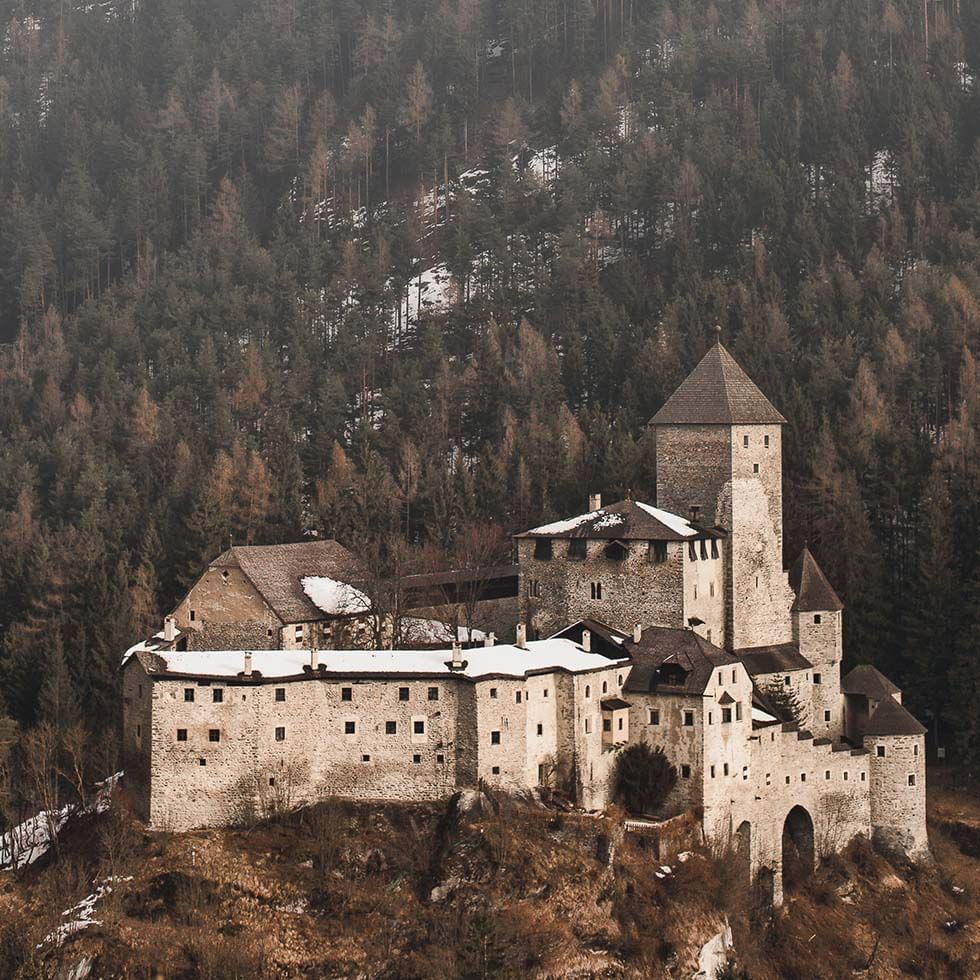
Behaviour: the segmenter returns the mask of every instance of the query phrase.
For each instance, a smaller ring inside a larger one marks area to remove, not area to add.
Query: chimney
[[[699,518],[699,514],[701,509],[701,505],[697,504],[690,504],[690,521],[693,523],[697,523]]]
[[[168,643],[175,641],[177,631],[175,619],[173,616],[166,616],[164,619],[164,641]]]
[[[484,644],[485,647],[493,647],[496,642],[496,637],[495,633],[491,632],[485,635]]]
[[[591,652],[591,631],[586,629],[582,633],[581,645],[583,650],[587,652]]]
[[[602,501],[601,494],[591,494],[589,497],[589,511],[592,512],[601,509],[602,505]]]
[[[319,657],[318,650],[315,643],[311,643],[310,654],[310,665],[312,671],[317,671],[319,666]]]
[[[246,677],[251,677],[252,673],[252,653],[249,651],[245,651],[244,656],[244,666],[243,675]]]
[[[454,642],[452,649],[452,669],[457,670],[461,669],[462,665],[461,648],[459,642]]]
[[[634,627],[633,634],[633,643],[637,644],[641,642],[643,629],[641,623],[636,623]]]
[[[522,623],[518,623],[516,629],[516,645],[519,649],[526,650],[527,648],[527,631],[526,624]]]

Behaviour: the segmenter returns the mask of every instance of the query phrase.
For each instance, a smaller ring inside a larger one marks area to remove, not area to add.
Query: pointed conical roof
[[[918,735],[925,734],[926,728],[900,704],[892,698],[888,697],[880,703],[870,718],[862,734],[876,736],[905,735]]]
[[[862,696],[870,699],[883,701],[900,692],[899,688],[872,665],[868,664],[858,664],[842,680],[841,689],[843,693]]]
[[[845,607],[826,578],[807,546],[805,546],[789,572],[789,584],[797,595],[792,607],[792,612],[806,612],[839,611]]]
[[[651,424],[784,424],[785,420],[719,341],[711,347],[699,363],[651,420]]]

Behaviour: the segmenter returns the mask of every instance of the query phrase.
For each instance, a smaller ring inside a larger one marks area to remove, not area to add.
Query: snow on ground
[[[62,917],[70,920],[60,925],[37,945],[38,950],[47,945],[60,946],[69,938],[93,925],[101,925],[101,921],[94,918],[95,907],[99,901],[112,892],[114,883],[133,880],[131,875],[126,877],[109,877],[96,887],[96,891],[87,896],[78,903],[62,913]]]
[[[454,638],[452,626],[439,620],[409,617],[402,620],[402,633],[406,643],[421,645],[453,643]],[[459,626],[456,630],[455,640],[461,643],[470,642],[482,642],[485,638],[485,633],[477,629],[468,630],[465,626]]]
[[[732,931],[726,917],[722,930],[711,938],[702,948],[699,955],[698,971],[693,975],[692,980],[714,980],[719,971],[727,965],[729,961],[728,953],[733,947]]]
[[[489,59],[495,59],[503,56],[505,49],[505,42],[502,40],[492,40],[487,42],[486,49],[486,57]]]
[[[362,592],[350,585],[324,576],[310,576],[301,579],[303,590],[317,608],[329,615],[346,615],[364,613],[370,608],[370,599]]]
[[[418,322],[423,314],[443,310],[450,306],[458,294],[458,288],[445,263],[441,263],[421,271],[406,285],[405,290],[399,301],[399,309],[392,314],[391,323],[393,330],[400,324],[402,329]]]
[[[876,152],[871,163],[866,183],[871,206],[877,208],[890,203],[894,195],[894,175],[895,167],[894,160],[889,150],[881,149]]]
[[[966,62],[960,62],[954,66],[960,81],[963,92],[972,92],[976,83],[976,74],[972,72]]]

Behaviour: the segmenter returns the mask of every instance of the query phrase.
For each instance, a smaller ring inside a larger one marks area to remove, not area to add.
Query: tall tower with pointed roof
[[[732,650],[792,641],[790,610],[794,598],[782,565],[782,510],[781,433],[786,421],[718,340],[650,422],[656,432],[657,506],[685,516],[694,510],[702,524],[721,526],[730,533],[729,547],[725,550],[726,640]]]

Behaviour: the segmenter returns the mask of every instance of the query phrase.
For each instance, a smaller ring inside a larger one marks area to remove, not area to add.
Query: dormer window
[[[683,686],[686,679],[686,672],[682,667],[677,664],[664,664],[657,670],[657,678],[660,683],[671,686]]]
[[[551,538],[540,538],[535,540],[534,558],[537,560],[547,561],[551,560],[553,553],[553,543]]]
[[[667,541],[651,541],[649,544],[649,557],[652,562],[656,564],[660,564],[666,562],[667,558]]]
[[[587,557],[587,547],[588,541],[584,538],[571,538],[568,543],[568,550],[567,555],[570,560],[585,560]]]
[[[610,542],[604,549],[604,556],[609,559],[615,561],[620,561],[624,560],[628,557],[629,551],[628,546],[620,540]]]

